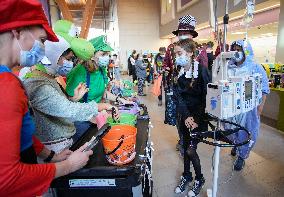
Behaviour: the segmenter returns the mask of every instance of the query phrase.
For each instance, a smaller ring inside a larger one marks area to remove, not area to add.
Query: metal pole
[[[225,10],[224,21],[223,20],[224,26],[224,33],[223,48],[223,52],[227,51],[226,50],[226,46],[227,32],[227,26],[229,18],[228,13],[228,0],[226,0],[225,6]]]
[[[216,197],[217,197],[218,181],[219,166],[220,154],[220,148],[219,146],[215,146],[214,153],[214,164],[213,181],[213,195],[211,196]],[[221,122],[219,119],[218,121],[216,130],[219,130],[221,126]],[[217,141],[218,144],[220,144],[220,141]]]

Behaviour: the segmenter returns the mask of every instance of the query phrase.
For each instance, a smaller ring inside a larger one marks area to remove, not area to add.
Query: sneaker
[[[236,150],[237,152],[236,147],[233,147],[231,151],[231,156],[236,156]]]
[[[243,168],[245,164],[245,160],[243,158],[239,157],[235,160],[233,168],[235,171],[241,171]]]
[[[188,195],[189,197],[193,197],[198,196],[205,183],[205,180],[203,176],[200,180],[196,180],[195,179],[194,184],[188,193]]]
[[[187,185],[192,181],[192,177],[187,177],[181,176],[181,180],[179,185],[176,187],[175,192],[177,194],[181,193],[185,191]]]
[[[158,102],[158,106],[162,106],[162,100],[159,100]]]

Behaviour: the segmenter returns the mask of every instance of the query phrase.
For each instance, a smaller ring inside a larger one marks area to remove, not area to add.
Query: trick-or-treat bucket
[[[128,113],[121,113],[120,115],[120,119],[116,121],[115,120],[114,121],[112,117],[108,117],[107,121],[111,126],[118,125],[128,125],[135,126],[137,117],[136,116],[136,115]]]
[[[134,127],[129,125],[115,125],[117,126],[113,126],[110,130],[102,139],[103,146],[107,161],[111,164],[116,165],[123,165],[128,163],[132,161],[135,157],[136,153],[135,149],[136,143],[137,128]]]

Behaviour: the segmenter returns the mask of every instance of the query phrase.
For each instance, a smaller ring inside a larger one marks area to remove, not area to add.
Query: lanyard
[[[86,77],[86,85],[88,89],[90,85],[90,75],[89,71],[85,71],[87,72]],[[83,97],[83,100],[86,104],[88,101],[88,93],[87,91]]]

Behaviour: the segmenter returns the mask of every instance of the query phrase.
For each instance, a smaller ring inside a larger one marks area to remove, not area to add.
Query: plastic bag
[[[159,96],[161,94],[161,90],[162,76],[159,76],[158,78],[154,80],[154,84],[152,90],[150,91],[154,94],[152,95]]]

